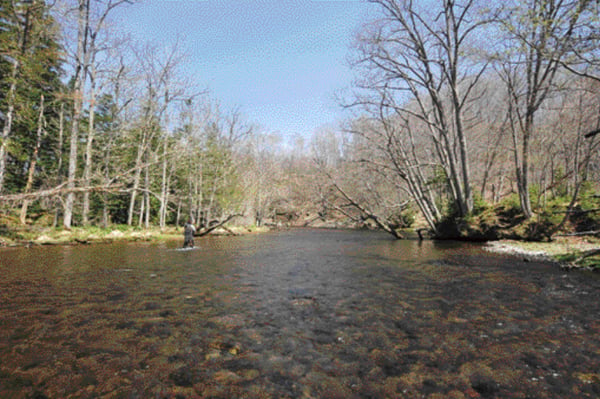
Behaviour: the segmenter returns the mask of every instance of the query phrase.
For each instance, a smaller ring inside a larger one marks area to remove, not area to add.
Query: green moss
[[[578,251],[572,252],[562,253],[555,256],[555,259],[562,263],[569,264],[579,267],[591,269],[600,271],[600,255],[592,256],[584,258],[579,260],[583,253],[584,252]]]
[[[450,206],[446,207],[445,215],[437,226],[438,238],[451,239],[483,240],[514,239],[528,241],[549,241],[558,228],[564,217],[564,210],[568,204],[564,204],[564,198],[556,198],[549,202],[547,207],[528,219],[523,214],[521,210],[518,195],[514,194],[507,197],[494,206],[475,195],[474,211],[465,217],[460,217],[454,208]],[[598,227],[598,224],[592,224],[588,218],[584,221],[572,222],[571,227],[578,232],[584,225],[587,230],[592,230]],[[587,215],[587,213],[574,213],[574,215]]]

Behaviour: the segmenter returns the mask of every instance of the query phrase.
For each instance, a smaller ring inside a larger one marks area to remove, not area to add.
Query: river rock
[[[215,360],[220,358],[221,356],[221,352],[218,350],[213,350],[211,351],[205,355],[205,360]]]
[[[241,377],[235,373],[228,370],[218,370],[213,376],[213,380],[218,383],[223,384],[234,384],[242,380],[242,377]]]
[[[193,381],[194,377],[192,372],[189,367],[184,366],[172,372],[169,376],[170,380],[178,386],[189,387],[193,386]]]
[[[210,321],[214,323],[219,324],[223,326],[228,329],[240,327],[246,325],[245,320],[243,315],[239,314],[231,314],[229,315],[219,316],[211,318]]]
[[[254,369],[251,369],[243,371],[242,376],[243,379],[247,381],[251,381],[254,380],[260,376],[260,372],[258,370]]]

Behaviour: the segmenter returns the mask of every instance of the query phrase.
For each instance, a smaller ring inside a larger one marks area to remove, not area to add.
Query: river
[[[236,237],[209,237],[196,240],[197,250],[177,251],[180,242],[148,243],[144,242],[0,249],[0,398],[486,398],[600,398],[600,279],[598,274],[561,271],[558,266],[488,253],[481,245],[451,242],[396,240],[379,232],[297,229]]]

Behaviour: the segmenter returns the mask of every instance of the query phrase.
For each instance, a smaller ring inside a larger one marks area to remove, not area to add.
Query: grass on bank
[[[571,199],[568,195],[556,196],[544,201],[544,206],[541,205],[541,198],[538,193],[534,215],[528,219],[522,213],[518,196],[514,194],[506,197],[496,204],[490,204],[476,196],[473,214],[463,218],[457,217],[455,209],[449,208],[447,214],[438,227],[440,237],[492,242],[491,247],[504,252],[512,253],[555,260],[568,267],[583,267],[600,271],[600,256],[597,252],[600,247],[600,197],[594,189],[587,187],[581,194],[577,203],[567,211]],[[536,198],[535,192],[531,197]]]
[[[50,245],[54,244],[61,245],[83,243],[106,242],[123,240],[128,241],[158,241],[178,239],[183,239],[183,226],[168,226],[162,229],[156,226],[152,226],[148,228],[116,224],[105,227],[95,226],[88,226],[84,227],[78,226],[67,229],[60,227],[48,227],[50,223],[42,217],[25,225],[21,224],[16,216],[8,214],[0,214],[0,246],[39,245]],[[254,226],[228,226],[226,230],[215,230],[212,234],[242,234],[262,231],[265,229]]]
[[[162,230],[158,228],[142,229],[143,228],[119,225],[113,225],[105,228],[93,226],[85,227],[74,227],[69,230],[61,228],[34,228],[20,227],[7,232],[0,232],[0,245],[7,246],[29,244],[59,244],[82,243],[103,242],[121,240],[158,240],[171,239],[182,236],[181,229],[170,227]]]
[[[516,203],[509,206],[504,202],[494,207],[482,207],[478,215],[467,224],[469,235],[480,236],[496,242],[495,249],[526,255],[540,255],[555,260],[563,264],[593,269],[600,271],[600,254],[588,257],[581,257],[590,251],[600,248],[600,238],[591,236],[579,237],[555,237],[551,240],[541,241],[529,241],[522,232],[516,232],[515,229],[524,229],[524,224],[515,224],[519,214]],[[163,229],[154,226],[147,229],[136,226],[121,225],[77,227],[67,230],[61,227],[49,227],[54,219],[48,213],[31,219],[27,225],[20,224],[16,211],[0,214],[0,246],[67,244],[106,242],[121,240],[136,241],[156,241],[182,239],[183,227],[169,226]],[[212,234],[244,234],[269,230],[264,228],[253,226],[227,226],[228,231],[216,231]],[[532,223],[539,225],[552,225],[549,223],[532,221]],[[492,230],[492,237],[485,237]],[[508,226],[503,232],[501,226]]]

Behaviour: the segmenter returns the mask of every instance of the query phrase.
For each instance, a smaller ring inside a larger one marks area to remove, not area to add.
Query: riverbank
[[[583,238],[579,237],[558,237],[550,242],[531,242],[511,240],[504,240],[489,242],[486,247],[491,252],[508,254],[522,257],[526,261],[538,260],[539,261],[556,262],[563,268],[580,268],[600,271],[600,255],[591,256],[586,258],[582,258],[583,255],[600,248],[600,239],[592,237]]]
[[[70,245],[100,243],[119,241],[158,241],[182,239],[183,228],[171,226],[161,229],[157,227],[144,228],[122,225],[114,225],[106,228],[96,227],[77,227],[67,230],[61,228],[13,227],[0,233],[0,247],[28,246],[39,245]],[[533,260],[559,263],[564,268],[580,268],[596,270],[600,270],[600,255],[579,259],[587,252],[600,248],[600,239],[592,237],[559,237],[550,242],[533,242],[510,240],[489,241],[486,248],[491,252],[515,255],[529,261]],[[234,226],[217,229],[209,234],[214,235],[238,235],[265,232],[271,230],[267,227],[245,226]]]
[[[182,239],[183,228],[170,226],[163,229],[157,227],[143,228],[121,225],[115,225],[104,228],[98,227],[75,227],[69,230],[58,228],[25,228],[11,229],[9,233],[0,235],[0,247],[43,245],[69,245],[99,243],[119,241],[157,241]],[[214,235],[237,235],[268,231],[264,227],[246,226],[235,226],[217,229],[209,234]]]

